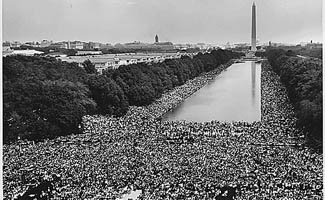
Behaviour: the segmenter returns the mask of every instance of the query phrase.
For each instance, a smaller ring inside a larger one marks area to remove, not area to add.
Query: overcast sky
[[[195,43],[200,42],[221,44],[225,43],[250,42],[251,32],[251,8],[253,0],[2,0],[3,41],[11,41],[15,40],[23,42],[30,41],[39,41],[45,39],[56,41],[69,40],[94,41],[114,44],[134,41],[153,42],[155,34],[158,34],[160,41],[170,41],[174,43]],[[276,42],[297,43],[310,40],[322,42],[322,0],[255,0],[257,13],[257,39],[263,42],[271,41]]]

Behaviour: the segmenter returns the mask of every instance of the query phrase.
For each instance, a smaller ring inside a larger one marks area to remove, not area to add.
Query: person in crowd
[[[138,199],[287,199],[322,199],[322,156],[301,145],[300,131],[295,126],[296,120],[292,106],[289,104],[285,89],[281,84],[277,75],[266,65],[262,69],[261,112],[261,121],[249,123],[245,122],[228,123],[216,121],[204,122],[162,121],[161,117],[190,95],[210,79],[213,73],[204,75],[170,91],[163,95],[161,99],[146,107],[131,107],[125,116],[118,118],[106,116],[85,116],[83,120],[84,134],[67,136],[36,143],[22,141],[14,145],[4,145],[3,167],[4,195],[8,199],[25,191],[18,199],[25,195],[31,195],[31,190],[37,190],[55,199],[68,199],[72,198],[87,199],[116,199],[135,191],[142,191]]]

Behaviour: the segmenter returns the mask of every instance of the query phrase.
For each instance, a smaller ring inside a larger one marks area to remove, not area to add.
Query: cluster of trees
[[[49,138],[59,135],[63,135],[75,132],[79,132],[79,125],[82,116],[95,111],[96,103],[89,97],[90,92],[86,85],[82,84],[86,80],[85,71],[75,63],[70,64],[58,61],[53,58],[17,56],[3,57],[3,138],[4,142],[15,141],[18,137],[36,140],[38,139]]]
[[[308,142],[314,147],[321,147],[322,143],[323,123],[322,89],[322,61],[315,59],[304,59],[296,57],[294,52],[290,50],[286,51],[282,49],[272,49],[267,52],[267,59],[276,73],[280,75],[281,80],[287,88],[288,95],[295,108],[296,113],[298,120],[298,126],[302,127],[306,132]]]
[[[291,56],[295,56],[299,55],[307,57],[314,58],[322,59],[322,48],[314,48],[302,47],[299,45],[295,46],[289,46],[271,47],[266,47],[266,51],[267,50],[266,52],[262,52],[259,51],[255,53],[256,56],[261,57],[266,57],[266,53],[267,52],[269,52],[272,50],[277,50],[281,49],[287,52],[286,54]]]
[[[255,56],[264,58],[266,55],[266,53],[265,52],[261,52],[259,51],[255,53]]]
[[[321,48],[302,48],[295,50],[295,53],[299,55],[311,57],[322,59],[323,49]]]
[[[109,77],[117,83],[123,91],[130,105],[140,106],[149,104],[155,99],[160,97],[164,91],[168,90],[183,84],[188,80],[193,78],[204,72],[214,69],[221,64],[225,63],[231,59],[239,56],[239,54],[228,51],[220,50],[216,50],[208,54],[199,54],[192,59],[185,56],[180,59],[168,59],[161,63],[153,63],[149,65],[145,64],[140,64],[123,66],[115,70],[109,70],[104,73],[106,77]]]
[[[318,48],[305,47],[299,46],[301,45],[297,45],[295,46],[287,46],[271,47],[267,47],[268,52],[269,51],[273,49],[275,50],[279,49],[283,49],[285,51],[291,51],[292,54],[315,58],[322,59],[322,48],[316,47]]]
[[[122,66],[116,70],[107,70],[101,75],[97,74],[94,65],[89,61],[84,62],[83,67],[79,67],[77,63],[62,62],[53,58],[35,56],[31,57],[21,56],[11,56],[3,58],[3,138],[4,142],[16,141],[18,137],[36,140],[81,132],[80,121],[85,114],[99,114],[121,116],[126,113],[130,105],[144,106],[149,104],[161,95],[165,91],[182,84],[203,72],[209,71],[240,55],[229,51],[217,50],[207,54],[199,54],[192,59],[188,57],[183,57],[179,59],[167,60],[161,63],[141,64]]]

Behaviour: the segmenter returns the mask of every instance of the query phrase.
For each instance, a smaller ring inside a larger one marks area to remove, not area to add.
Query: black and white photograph
[[[320,0],[0,0],[1,4],[1,104],[1,183],[0,198],[7,200],[228,200],[319,200],[324,199],[323,170],[323,36],[324,2]]]

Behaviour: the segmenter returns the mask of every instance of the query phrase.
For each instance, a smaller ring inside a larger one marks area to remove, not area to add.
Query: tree
[[[97,71],[94,64],[88,59],[89,60],[85,60],[83,63],[84,68],[86,72],[86,73],[90,74],[93,74],[97,72]]]
[[[23,83],[19,82],[10,87],[6,85],[6,89],[4,92],[5,109],[4,113],[4,141],[14,140],[18,137],[36,140],[74,133],[78,133],[81,131],[79,126],[81,122],[82,117],[94,110],[96,105],[95,102],[88,97],[88,90],[83,84],[60,80],[56,81],[40,81],[36,80]]]
[[[295,113],[298,119],[297,125],[302,128],[303,128],[307,136],[307,141],[311,141],[311,147],[318,149],[322,144],[317,142],[322,140],[323,124],[322,126],[323,117],[322,113],[323,107],[322,102],[322,65],[321,61],[312,59],[304,59],[296,57],[294,52],[290,50],[286,51],[282,49],[272,49],[267,51],[267,58],[273,69],[280,77],[280,79],[287,89],[289,98],[295,109]]]
[[[138,106],[147,105],[151,103],[154,99],[154,90],[150,87],[143,85],[144,86],[138,85],[137,85],[130,88],[130,92],[129,96],[130,104]]]
[[[83,63],[84,69],[79,67],[77,63],[69,63],[50,58],[35,56],[12,56],[3,58],[3,93],[4,103],[3,122],[4,132],[3,137],[6,142],[16,140],[18,136],[24,138],[35,139],[50,138],[80,131],[79,127],[82,116],[96,113],[120,116],[126,113],[129,105],[143,106],[149,104],[161,96],[163,92],[183,83],[205,71],[216,69],[220,65],[239,55],[229,51],[218,50],[208,54],[200,53],[192,59],[188,57],[172,60],[168,59],[161,63],[137,64],[122,66],[115,70],[108,70],[102,75],[97,75],[95,67],[88,59]]]
[[[129,104],[122,89],[117,85],[115,81],[103,75],[94,75],[89,78],[88,83],[89,88],[91,92],[91,96],[95,101],[97,104],[97,112],[103,114],[114,115],[119,116],[123,115],[127,112]]]

